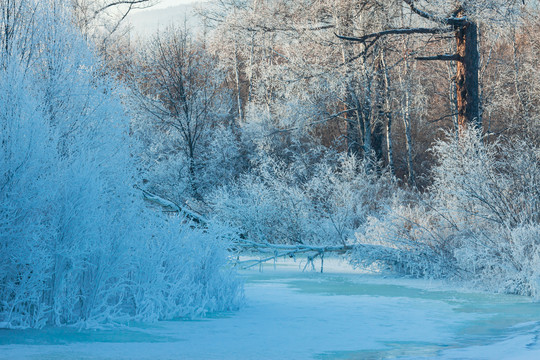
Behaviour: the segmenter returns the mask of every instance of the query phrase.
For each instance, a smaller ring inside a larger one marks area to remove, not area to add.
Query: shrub
[[[477,130],[463,131],[460,137],[438,142],[434,149],[439,162],[433,169],[433,184],[430,191],[405,205],[401,202],[395,203],[383,217],[372,219],[366,231],[357,235],[358,242],[381,245],[395,249],[394,256],[382,261],[385,265],[408,274],[423,276],[465,280],[492,290],[525,295],[540,296],[538,271],[540,212],[540,173],[539,150],[533,143],[522,140],[508,139],[504,142],[488,143]],[[358,251],[354,261],[361,264],[364,256],[376,263],[380,261]]]
[[[3,57],[0,69],[0,190],[0,327],[19,328],[65,325],[97,326],[101,324],[124,322],[134,319],[151,320],[200,315],[206,312],[234,308],[241,301],[241,286],[228,268],[224,242],[218,242],[215,231],[193,229],[178,219],[162,217],[147,210],[141,197],[132,187],[135,177],[135,164],[131,155],[134,144],[127,135],[129,123],[118,100],[116,86],[100,75],[100,63],[81,36],[73,29],[68,7],[53,1],[22,1],[20,18],[29,21],[23,31],[11,37],[13,51]],[[30,46],[34,51],[23,53],[23,46]]]

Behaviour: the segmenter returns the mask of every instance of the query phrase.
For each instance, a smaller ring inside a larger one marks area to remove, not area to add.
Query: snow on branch
[[[256,242],[246,239],[238,238],[234,240],[235,251],[250,251],[270,255],[256,259],[245,260],[236,262],[244,269],[251,268],[255,266],[259,266],[263,263],[285,257],[294,257],[297,255],[307,255],[307,262],[303,270],[305,271],[309,264],[315,269],[313,261],[319,256],[321,260],[321,274],[323,271],[325,254],[329,253],[342,255],[350,253],[354,253],[357,260],[361,262],[369,263],[382,262],[393,266],[399,259],[403,257],[402,250],[381,245],[370,244],[334,245],[321,246],[300,244],[296,245],[273,244]]]
[[[440,55],[431,56],[423,57],[418,57],[414,58],[417,60],[426,61],[463,61],[463,58],[458,54],[444,54]]]
[[[238,26],[237,28],[243,29],[250,32],[262,32],[266,33],[281,32],[289,32],[312,31],[318,31],[330,29],[335,28],[335,24],[322,24],[318,25],[308,25],[310,26],[302,25],[293,25],[286,27],[278,27],[276,26],[272,27],[261,25],[245,27]]]
[[[143,7],[140,8],[149,7],[153,5],[153,3],[149,0],[122,0],[120,1],[116,1],[109,3],[104,4],[99,8],[94,11],[95,17],[99,14],[105,11],[110,8],[115,7],[117,7],[123,5],[128,5],[130,10],[136,6],[138,5]]]
[[[363,43],[369,40],[375,41],[384,36],[391,35],[398,35],[421,34],[435,34],[448,33],[454,31],[452,28],[401,28],[399,29],[391,29],[369,34],[363,36],[357,37],[347,36],[335,34],[338,38],[345,40],[359,42]]]
[[[313,262],[315,258],[320,257],[321,259],[321,273],[323,272],[324,264],[324,257],[325,253],[331,253],[344,254],[353,249],[353,247],[348,245],[334,246],[323,246],[297,245],[290,245],[263,243],[260,243],[245,239],[240,238],[235,240],[236,250],[253,251],[260,253],[270,253],[270,256],[257,259],[252,259],[244,261],[239,261],[238,263],[242,268],[247,269],[272,260],[277,260],[278,258],[291,257],[302,254],[303,255],[307,255],[307,262],[303,270],[305,271],[307,266],[311,264],[313,269],[315,268]]]
[[[446,25],[459,26],[464,26],[468,22],[468,18],[466,17],[457,18],[453,16],[447,17],[443,17],[434,15],[420,9],[415,6],[415,0],[403,0],[410,8],[413,12],[423,18],[442,24]]]
[[[133,186],[137,189],[140,190],[143,194],[144,199],[150,202],[162,207],[164,211],[169,212],[176,212],[184,215],[189,219],[199,224],[204,225],[208,223],[207,219],[203,215],[199,214],[192,210],[181,206],[177,204],[170,200],[164,198],[158,195],[142,189],[137,186]]]

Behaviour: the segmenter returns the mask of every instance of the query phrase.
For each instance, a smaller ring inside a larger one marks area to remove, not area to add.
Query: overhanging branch
[[[442,54],[444,55],[439,55],[423,57],[418,57],[414,58],[417,60],[428,61],[463,61],[462,57],[458,54],[449,55],[447,54]]]
[[[455,18],[457,17],[443,17],[431,14],[416,7],[414,0],[403,0],[410,8],[413,12],[421,17],[429,20],[435,22],[446,25],[458,26],[458,27],[466,25],[468,21],[468,17]]]
[[[456,113],[452,113],[452,114],[445,115],[436,119],[427,121],[430,123],[433,123],[438,122],[451,117],[457,116],[460,114]]]
[[[311,31],[319,31],[328,29],[335,28],[335,24],[321,24],[317,25],[309,26],[302,25],[294,26],[294,25],[283,27],[270,27],[262,25],[253,26],[245,27],[241,26],[237,26],[237,28],[252,32],[259,32],[259,31],[271,33],[274,32],[288,32]]]
[[[106,4],[94,12],[95,16],[100,13],[110,8],[122,5],[129,5],[130,9],[137,5],[142,5],[143,9],[145,7],[149,7],[153,5],[149,0],[118,0],[120,1],[116,1]]]
[[[349,112],[358,110],[358,108],[350,108],[331,115],[321,120],[311,122],[306,124],[306,126],[310,126],[317,125],[323,123],[325,123],[331,120],[338,118],[342,115]],[[279,129],[274,131],[266,136],[272,136],[276,134],[281,133],[289,132],[294,130],[298,130],[300,127],[298,126],[294,126],[296,127],[292,127],[284,129]]]
[[[390,35],[398,35],[421,34],[437,34],[453,32],[455,30],[451,28],[404,28],[400,29],[391,29],[365,35],[359,37],[347,36],[335,34],[338,38],[345,40],[359,42],[364,43],[369,40],[376,40],[380,37]]]

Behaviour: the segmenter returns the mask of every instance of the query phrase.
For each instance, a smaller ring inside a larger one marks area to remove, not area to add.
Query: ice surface
[[[215,314],[210,318],[191,321],[172,321],[153,324],[134,324],[128,328],[96,331],[78,331],[74,329],[53,329],[25,331],[4,330],[0,332],[0,359],[311,359],[379,359],[383,358],[504,359],[540,359],[540,305],[525,297],[487,294],[448,288],[444,283],[421,280],[386,278],[353,271],[338,262],[325,261],[325,273],[301,272],[303,265],[289,261],[275,266],[266,264],[262,273],[257,269],[241,272],[246,279],[246,306],[236,313]]]

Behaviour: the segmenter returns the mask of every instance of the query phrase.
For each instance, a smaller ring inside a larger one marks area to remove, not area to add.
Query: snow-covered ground
[[[203,320],[161,322],[156,324],[136,324],[124,329],[92,331],[79,331],[72,329],[52,329],[24,331],[0,330],[0,359],[374,359],[393,358],[406,359],[429,358],[458,359],[540,359],[540,305],[522,297],[488,294],[447,288],[443,283],[404,279],[396,279],[354,272],[335,261],[325,261],[325,273],[299,271],[299,264],[290,261],[276,265],[266,264],[262,273],[258,268],[241,272],[246,279],[246,306],[236,313],[218,314]]]

